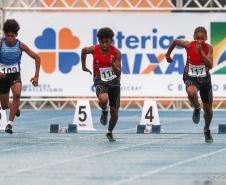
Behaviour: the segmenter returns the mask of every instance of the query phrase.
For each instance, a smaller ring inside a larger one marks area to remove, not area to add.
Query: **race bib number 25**
[[[19,72],[19,67],[17,63],[16,64],[10,65],[8,65],[0,64],[0,72],[6,74]]]

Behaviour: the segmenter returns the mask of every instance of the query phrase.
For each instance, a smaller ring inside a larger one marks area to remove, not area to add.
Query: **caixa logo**
[[[61,73],[68,73],[72,70],[73,66],[77,65],[79,63],[80,59],[79,54],[73,51],[78,48],[80,44],[80,40],[77,36],[73,36],[71,30],[67,28],[63,28],[57,32],[53,29],[51,28],[47,28],[43,30],[42,35],[38,36],[35,40],[35,45],[39,50],[38,54],[41,58],[41,66],[44,72],[48,73],[52,73],[56,71],[57,67]]]

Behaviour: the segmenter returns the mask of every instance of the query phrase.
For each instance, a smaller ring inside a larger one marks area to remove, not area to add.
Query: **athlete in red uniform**
[[[212,100],[213,102],[212,89],[211,79],[209,69],[211,69],[213,65],[213,50],[212,46],[204,42],[207,40],[207,30],[203,27],[197,27],[194,32],[194,41],[174,40],[167,51],[166,56],[167,62],[171,63],[172,59],[170,56],[171,53],[176,46],[179,46],[185,48],[187,53],[187,60],[186,65],[184,70],[183,79],[186,86],[187,96],[194,108],[193,115],[193,122],[198,125],[200,118],[200,106],[197,93],[200,91],[200,94],[203,105],[205,123],[204,130],[204,134],[206,143],[212,143],[213,141],[210,130],[210,125],[212,118],[213,113],[212,110]]]
[[[83,48],[81,53],[82,69],[87,72],[92,73],[86,66],[86,58],[87,54],[93,54],[93,68],[94,76],[93,74],[94,83],[96,90],[96,94],[99,101],[99,105],[102,109],[102,113],[101,115],[100,122],[102,125],[106,125],[108,120],[108,102],[110,106],[110,112],[111,116],[109,122],[108,131],[106,135],[110,142],[115,141],[112,132],[117,122],[118,118],[118,110],[120,106],[120,86],[121,64],[121,52],[116,48],[112,44],[114,33],[110,28],[105,27],[100,29],[97,34],[99,44],[94,46],[88,47]]]

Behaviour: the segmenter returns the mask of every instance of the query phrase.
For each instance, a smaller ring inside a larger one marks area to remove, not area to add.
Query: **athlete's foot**
[[[195,124],[198,124],[200,120],[200,108],[195,108],[193,112],[193,115],[192,119]]]
[[[100,123],[105,126],[106,124],[107,126],[108,118],[108,111],[106,111],[102,110],[101,116],[100,119]]]
[[[10,134],[14,133],[12,131],[12,125],[11,124],[7,124],[6,129],[5,127],[5,132]]]
[[[204,131],[205,142],[208,143],[213,143],[213,140],[210,130],[206,130],[208,131]]]
[[[16,114],[17,117],[21,116],[20,115],[20,109],[18,107]]]
[[[106,133],[106,137],[108,138],[109,142],[115,142],[116,140],[114,138],[112,133]]]

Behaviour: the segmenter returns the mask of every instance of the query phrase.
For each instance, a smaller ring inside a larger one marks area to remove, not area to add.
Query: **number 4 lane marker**
[[[145,100],[144,103],[142,113],[140,124],[141,125],[146,125],[146,129],[145,132],[150,133],[148,132],[159,133],[160,131],[160,121],[159,116],[158,109],[156,101],[149,100]]]

